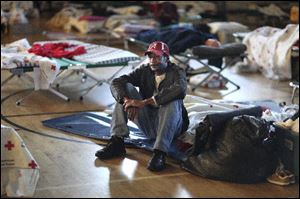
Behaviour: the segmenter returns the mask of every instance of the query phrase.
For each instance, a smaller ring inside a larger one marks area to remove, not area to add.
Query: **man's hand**
[[[135,121],[133,120],[137,117],[139,109],[135,107],[128,107],[126,112],[127,112],[128,119],[132,121]]]
[[[126,97],[124,97],[124,104],[123,102],[124,110],[127,112],[128,116],[128,117],[132,122],[138,114],[139,109],[141,109],[145,107],[147,105],[155,105],[155,100],[154,102],[153,98],[149,98],[144,100],[140,100],[130,99]]]
[[[205,45],[213,47],[220,47],[221,45],[219,41],[215,39],[208,39],[205,41]]]
[[[128,108],[133,107],[139,108],[139,109],[144,107],[145,106],[145,102],[142,100],[128,99],[126,96],[124,99],[123,107],[124,106],[126,113],[128,109]]]
[[[123,102],[124,109],[127,113],[128,119],[132,121],[137,117],[139,109],[144,107],[145,105],[143,101],[141,100],[130,99],[126,97],[124,97],[124,104]]]

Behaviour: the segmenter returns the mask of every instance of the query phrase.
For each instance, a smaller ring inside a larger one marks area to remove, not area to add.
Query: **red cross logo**
[[[34,169],[38,166],[37,165],[33,159],[32,161],[27,165],[33,169]]]
[[[56,66],[55,65],[51,65],[51,70],[55,70],[54,71],[56,70]]]
[[[12,141],[8,141],[7,144],[4,145],[10,152],[14,146],[15,148],[15,145],[10,142]]]

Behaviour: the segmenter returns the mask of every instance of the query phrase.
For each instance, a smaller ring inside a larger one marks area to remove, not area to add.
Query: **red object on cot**
[[[86,53],[86,51],[84,47],[82,46],[80,46],[72,50],[65,50],[68,48],[74,47],[77,45],[73,45],[66,43],[46,43],[42,45],[40,44],[35,44],[27,51],[30,53],[34,53],[34,54],[46,57],[57,58],[72,58],[73,56],[80,55]]]

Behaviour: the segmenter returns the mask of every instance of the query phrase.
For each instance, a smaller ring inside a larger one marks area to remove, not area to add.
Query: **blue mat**
[[[57,118],[42,121],[43,125],[52,128],[58,129],[68,133],[72,133],[78,135],[90,138],[102,140],[109,140],[111,136],[110,134],[110,130],[111,116],[105,113],[101,112],[82,112],[84,113],[75,114]],[[155,141],[147,138],[142,134],[134,123],[130,122],[128,124],[130,133],[129,138],[125,138],[125,144],[133,146],[151,151]],[[186,156],[186,150],[183,150],[182,145],[179,145],[178,141],[174,140],[170,148],[168,155],[178,160],[183,160]]]

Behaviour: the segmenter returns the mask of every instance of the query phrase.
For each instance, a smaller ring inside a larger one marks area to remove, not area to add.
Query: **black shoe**
[[[149,161],[148,166],[147,168],[152,171],[163,171],[161,170],[165,169],[166,165],[166,157],[165,159],[166,154],[164,152],[157,150],[155,150],[151,160]]]
[[[113,136],[110,140],[106,147],[102,149],[97,151],[95,155],[97,157],[100,159],[109,159],[115,157],[123,156],[126,154],[125,145],[123,139],[119,137],[115,136]]]

